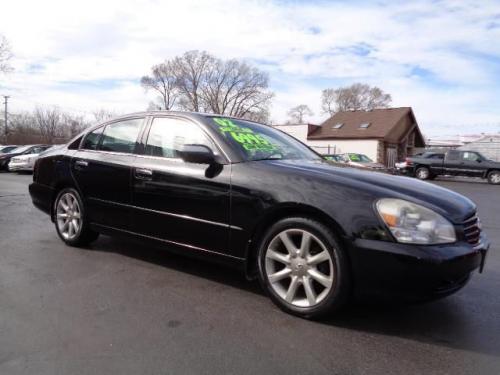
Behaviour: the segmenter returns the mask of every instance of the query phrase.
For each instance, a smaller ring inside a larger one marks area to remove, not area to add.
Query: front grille
[[[476,213],[471,217],[463,222],[463,229],[465,240],[470,244],[477,247],[480,243],[481,227],[480,221]]]

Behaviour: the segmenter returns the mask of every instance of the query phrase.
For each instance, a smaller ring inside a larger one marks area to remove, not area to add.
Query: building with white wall
[[[321,154],[358,153],[365,154],[373,160],[391,167],[399,160],[403,160],[407,156],[420,151],[425,147],[425,143],[412,110],[409,106],[401,108],[394,108],[340,112],[330,118],[320,125],[306,124],[295,124],[273,125],[277,128],[295,137]]]

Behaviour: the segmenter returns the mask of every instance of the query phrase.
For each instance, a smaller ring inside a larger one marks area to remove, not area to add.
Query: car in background
[[[407,164],[408,174],[422,180],[432,179],[441,175],[458,176],[473,177],[487,179],[490,184],[500,185],[500,162],[496,162],[487,158],[479,152],[471,150],[450,150],[442,157],[437,157],[425,158],[421,157],[411,158],[407,158]]]
[[[8,153],[0,154],[0,171],[9,169],[7,168],[12,158],[20,155],[24,155],[36,153],[39,153],[49,147],[51,145],[42,145],[27,145],[18,147],[12,150]]]
[[[329,154],[327,155],[323,155],[323,158],[329,161],[337,162],[340,163],[344,162],[342,155],[338,154]]]
[[[395,164],[395,169],[397,174],[410,175],[413,170],[412,163],[411,159],[416,158],[428,159],[435,160],[443,160],[445,154],[437,152],[425,152],[423,153],[419,153],[405,159],[405,161]]]
[[[386,170],[386,168],[383,164],[375,162],[364,154],[356,153],[346,153],[338,155],[341,161],[351,166],[370,169],[379,170]]]
[[[61,146],[52,146],[49,145],[45,146],[41,146],[37,148],[33,149],[32,153],[19,155],[18,156],[12,157],[8,165],[8,170],[11,172],[21,172],[19,171],[31,172],[33,171],[35,162],[39,157],[41,155],[45,152],[49,150],[55,149]]]
[[[13,151],[14,150],[20,146],[14,145],[3,145],[1,146],[0,147],[0,154],[8,153]]]

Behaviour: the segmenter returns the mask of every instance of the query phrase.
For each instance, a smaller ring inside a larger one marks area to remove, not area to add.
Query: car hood
[[[366,163],[360,162],[354,162],[352,161],[348,164],[355,166],[365,168],[384,169],[385,169],[385,166],[379,163],[371,162],[364,162]]]
[[[23,154],[15,156],[16,160],[26,160],[30,158],[39,156],[39,154]]]
[[[439,213],[454,223],[460,223],[475,213],[476,205],[468,198],[460,194],[433,184],[408,177],[396,176],[374,171],[337,167],[324,161],[288,160],[274,160],[265,162],[279,168],[288,169],[290,173],[303,174],[309,179],[316,178],[329,181],[333,184],[340,184],[349,186],[356,190],[362,190],[373,195],[377,198],[387,197],[404,199],[427,207]]]

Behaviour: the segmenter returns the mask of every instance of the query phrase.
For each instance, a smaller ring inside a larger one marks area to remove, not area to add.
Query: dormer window
[[[372,124],[368,123],[363,123],[359,125],[359,128],[362,129],[366,129]]]
[[[332,129],[336,129],[335,130],[342,128],[344,124],[342,123],[336,123],[338,124],[334,124],[332,127]]]

